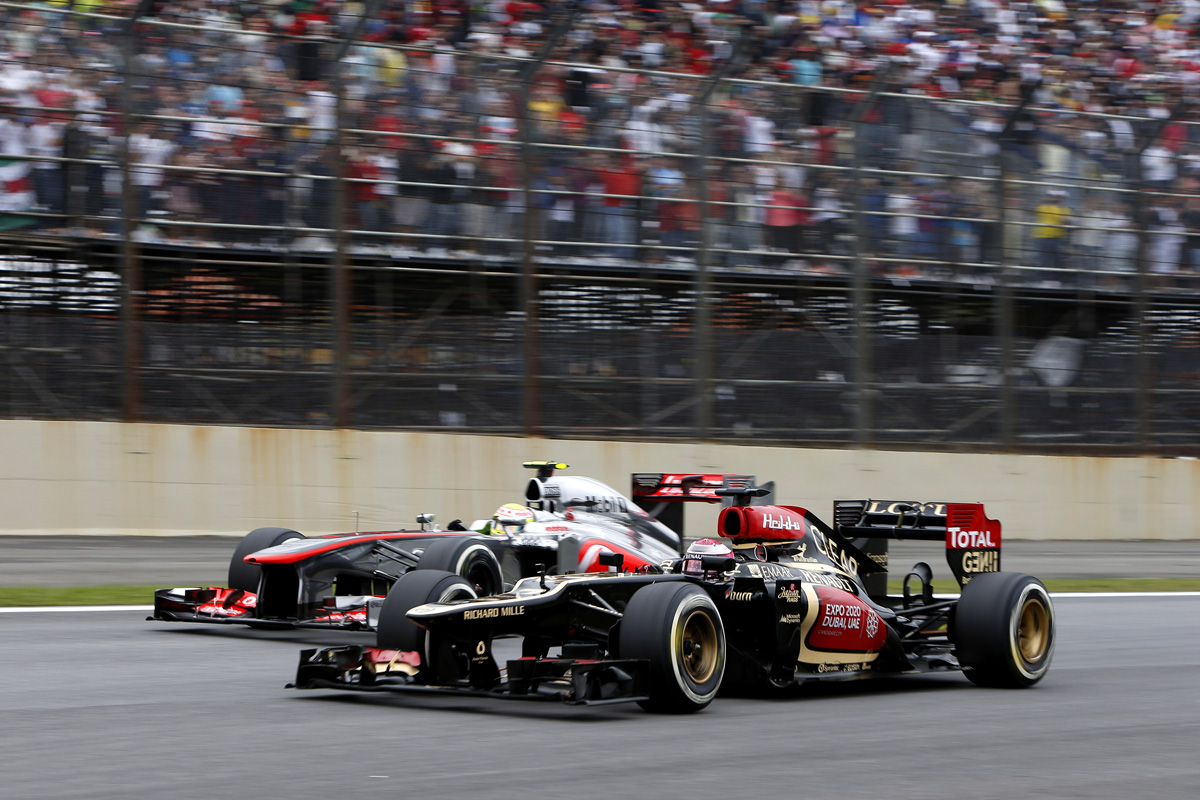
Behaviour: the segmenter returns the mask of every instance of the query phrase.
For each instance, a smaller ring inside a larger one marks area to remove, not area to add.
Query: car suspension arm
[[[376,542],[372,550],[376,553],[380,555],[405,564],[413,568],[419,561],[419,557],[413,553],[385,542],[380,541]]]

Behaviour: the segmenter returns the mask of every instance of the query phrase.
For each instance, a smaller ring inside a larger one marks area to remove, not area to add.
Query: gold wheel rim
[[[1041,660],[1045,655],[1049,640],[1049,615],[1045,604],[1038,598],[1028,598],[1022,606],[1019,618],[1017,631],[1019,647],[1022,656],[1027,662],[1035,663]]]
[[[718,654],[718,635],[715,623],[710,615],[700,610],[690,612],[683,625],[680,653],[682,665],[689,679],[698,684],[702,684],[711,679],[717,668]]]

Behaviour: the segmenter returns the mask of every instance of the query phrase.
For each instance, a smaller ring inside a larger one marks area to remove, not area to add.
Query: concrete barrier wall
[[[1015,539],[1200,539],[1196,497],[1200,497],[1200,461],[1146,458],[1089,458],[919,453],[686,444],[620,443],[412,433],[0,420],[0,534],[240,535],[260,525],[282,525],[309,534],[354,530],[357,510],[359,530],[411,527],[416,513],[435,512],[440,523],[487,517],[501,504],[520,500],[529,473],[519,467],[524,460],[557,459],[628,494],[631,472],[746,472],[776,482],[778,502],[806,506],[828,520],[834,499],[868,498],[925,501],[981,501],[1003,524],[1004,536]],[[717,509],[689,506],[686,533],[695,537],[711,531]]]

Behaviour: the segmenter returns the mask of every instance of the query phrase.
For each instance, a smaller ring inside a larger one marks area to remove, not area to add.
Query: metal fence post
[[[354,406],[351,363],[353,355],[353,321],[351,313],[353,302],[352,268],[348,260],[349,231],[349,210],[345,155],[345,82],[343,72],[343,62],[349,49],[360,36],[367,20],[376,15],[380,0],[368,0],[354,27],[338,45],[331,64],[335,100],[333,225],[335,242],[333,281],[332,289],[334,342],[333,426],[339,428],[348,428],[353,424]]]
[[[695,314],[696,343],[698,352],[696,380],[697,404],[697,439],[704,442],[710,438],[715,422],[713,383],[715,372],[715,347],[710,299],[711,287],[710,261],[712,233],[708,218],[708,188],[707,168],[711,145],[709,103],[715,90],[736,66],[747,37],[746,29],[742,28],[728,59],[716,70],[706,84],[698,101],[700,105],[699,115],[700,141],[696,163],[699,212],[699,234],[696,253],[697,271],[697,296]]]
[[[1008,212],[1008,200],[1009,178],[1004,143],[1011,135],[1017,120],[1030,104],[1037,88],[1042,84],[1038,82],[1023,87],[1019,102],[1009,115],[1001,131],[995,134],[998,177],[997,213],[999,229],[999,248],[1000,264],[996,285],[996,300],[997,308],[995,328],[1000,347],[1001,386],[1000,441],[1002,448],[1010,451],[1016,448],[1018,433],[1015,356],[1015,306],[1012,284],[1012,275],[1007,246],[1009,217]]]
[[[127,422],[140,422],[143,413],[144,389],[142,369],[144,349],[142,319],[143,279],[138,242],[134,236],[134,225],[138,217],[138,199],[131,181],[132,173],[131,162],[133,157],[130,140],[133,132],[132,95],[133,61],[136,56],[136,27],[139,20],[152,9],[154,0],[141,0],[124,25],[122,48],[123,55],[122,80],[120,91],[123,133],[121,150],[122,204],[122,249],[121,314],[123,381],[122,419]]]
[[[540,436],[542,428],[542,368],[541,364],[539,282],[535,262],[535,244],[538,219],[540,212],[533,200],[532,149],[533,125],[529,113],[529,100],[533,81],[541,67],[572,27],[580,10],[573,5],[550,32],[533,60],[526,63],[519,76],[517,120],[520,139],[522,190],[524,208],[523,219],[523,241],[521,275],[521,298],[524,320],[523,343],[523,435],[527,437]]]
[[[1173,107],[1169,116],[1156,120],[1154,125],[1146,132],[1144,140],[1138,143],[1132,166],[1137,202],[1134,216],[1137,233],[1136,268],[1134,307],[1137,336],[1136,363],[1136,410],[1137,446],[1144,452],[1149,452],[1154,429],[1153,422],[1153,377],[1149,323],[1147,319],[1149,279],[1148,271],[1149,226],[1148,189],[1145,179],[1143,165],[1143,153],[1157,141],[1167,123],[1173,119],[1181,109],[1181,103]]]
[[[850,123],[855,133],[851,181],[854,202],[853,271],[853,306],[855,349],[855,389],[857,400],[855,407],[855,445],[861,448],[869,447],[874,439],[873,339],[870,321],[872,276],[870,266],[863,257],[864,242],[868,239],[862,199],[862,162],[863,136],[860,126],[864,116],[877,102],[879,92],[885,86],[891,72],[892,64],[887,62],[873,80],[866,94],[855,107]]]

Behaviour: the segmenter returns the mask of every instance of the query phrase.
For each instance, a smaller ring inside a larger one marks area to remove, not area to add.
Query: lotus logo
[[[766,528],[778,530],[789,530],[804,531],[804,525],[797,521],[782,515],[776,517],[768,513],[763,515],[762,526]]]

